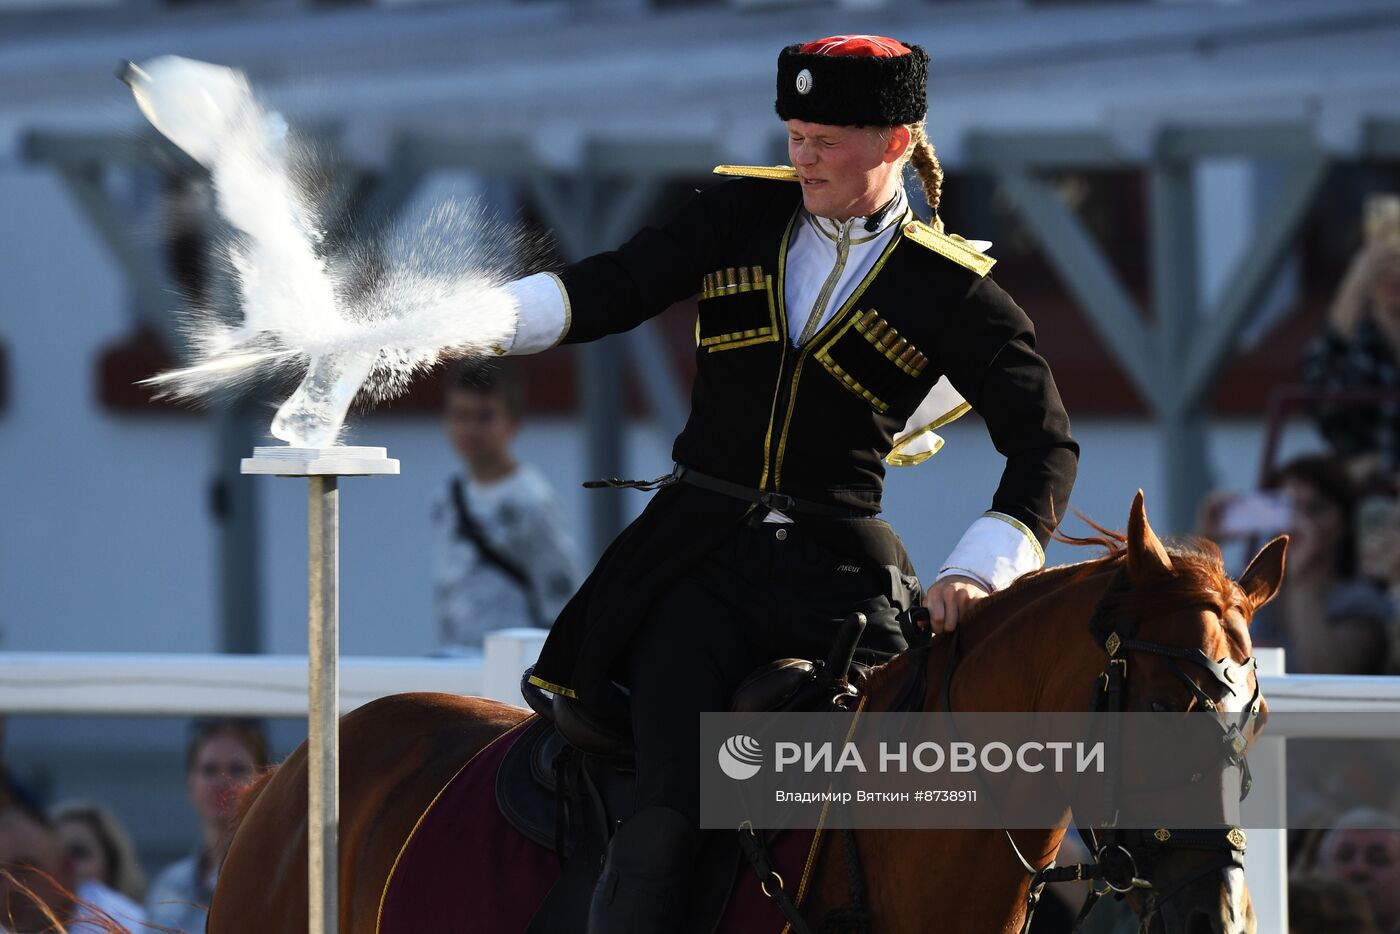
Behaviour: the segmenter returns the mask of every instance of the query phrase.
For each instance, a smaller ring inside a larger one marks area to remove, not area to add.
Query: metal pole
[[[1212,486],[1207,450],[1206,411],[1201,401],[1190,398],[1182,377],[1189,368],[1193,337],[1200,326],[1199,276],[1195,252],[1197,223],[1193,164],[1159,157],[1152,165],[1150,179],[1152,284],[1158,336],[1158,381],[1162,388],[1157,407],[1167,501],[1167,528],[1176,535],[1192,530],[1197,506]]]
[[[338,478],[333,475],[309,476],[309,584],[308,653],[310,665],[308,735],[308,901],[310,934],[336,934],[338,930]]]
[[[306,476],[309,481],[308,520],[308,656],[309,669],[307,758],[308,926],[309,934],[338,934],[339,696],[338,634],[339,477],[398,475],[399,460],[388,458],[384,447],[334,446],[316,449],[274,445],[255,447],[253,457],[241,460],[242,473],[281,476]]]

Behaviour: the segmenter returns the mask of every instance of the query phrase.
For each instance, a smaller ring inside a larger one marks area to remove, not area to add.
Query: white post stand
[[[302,448],[272,446],[255,448],[253,457],[241,460],[241,473],[309,478],[308,529],[309,556],[308,575],[308,652],[309,674],[308,719],[308,900],[309,934],[338,934],[338,727],[339,695],[338,648],[338,564],[339,476],[398,475],[399,461],[387,457],[386,448],[369,447]]]
[[[486,697],[517,705],[521,703],[520,681],[523,670],[536,662],[549,631],[543,629],[521,627],[490,631],[485,634],[484,641],[481,694]]]
[[[1245,861],[1245,875],[1254,908],[1258,931],[1288,931],[1286,829],[1286,770],[1285,737],[1270,734],[1268,726],[1249,753],[1250,768],[1255,780],[1253,792],[1241,805],[1242,826],[1246,829],[1248,850]],[[1284,650],[1279,648],[1255,648],[1254,653],[1258,663],[1257,674],[1261,680],[1284,675]],[[1264,700],[1269,701],[1269,687],[1263,687]]]

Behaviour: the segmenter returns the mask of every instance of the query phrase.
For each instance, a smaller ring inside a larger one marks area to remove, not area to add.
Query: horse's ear
[[[1238,583],[1251,605],[1251,612],[1256,611],[1271,600],[1278,593],[1284,573],[1286,548],[1289,540],[1287,535],[1280,535],[1271,541],[1252,559],[1240,578]]]
[[[1127,541],[1129,572],[1133,579],[1139,581],[1170,572],[1172,568],[1171,559],[1165,547],[1148,524],[1145,507],[1143,490],[1139,489],[1136,494],[1130,512]]]

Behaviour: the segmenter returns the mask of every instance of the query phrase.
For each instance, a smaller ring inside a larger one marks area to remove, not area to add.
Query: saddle
[[[528,705],[538,716],[507,752],[497,772],[495,788],[498,807],[506,819],[527,838],[557,854],[563,864],[560,878],[533,918],[529,934],[580,930],[611,834],[634,812],[634,771],[632,738],[628,733],[563,695],[549,695],[529,682],[530,668],[522,675],[521,690]],[[857,693],[851,684],[865,667],[852,661],[855,648],[866,623],[863,613],[846,618],[826,660],[781,659],[757,668],[732,693],[730,710],[736,712],[844,710],[852,708]],[[717,928],[743,863],[737,831],[707,834],[692,877],[691,902],[680,931],[690,934],[709,934]]]

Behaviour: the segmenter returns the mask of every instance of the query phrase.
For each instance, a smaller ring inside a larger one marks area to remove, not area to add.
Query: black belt
[[[812,502],[781,493],[756,489],[711,476],[677,463],[672,473],[649,481],[627,480],[616,478],[583,482],[585,488],[612,488],[651,491],[680,482],[763,506],[769,509],[791,514],[840,519],[867,517],[874,515],[872,511],[855,507]]]

